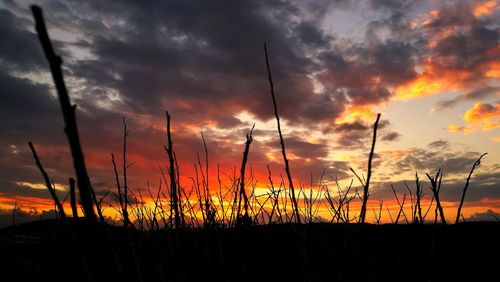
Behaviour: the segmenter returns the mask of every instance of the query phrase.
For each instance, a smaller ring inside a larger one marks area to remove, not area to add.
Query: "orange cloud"
[[[425,15],[422,24],[423,25],[425,26],[430,24],[433,20],[439,17],[440,11],[436,9],[432,9],[428,14],[429,15]],[[415,24],[414,26],[416,26]]]
[[[476,17],[480,17],[486,15],[492,14],[497,8],[498,4],[496,0],[491,0],[493,1],[490,1],[479,3],[473,8],[473,13]]]
[[[448,129],[449,132],[458,133],[456,132],[466,133],[470,133],[471,131],[468,127],[460,126],[456,124],[450,124],[447,129]]]
[[[361,106],[357,105],[352,105],[344,111],[336,120],[336,124],[352,123],[358,120],[360,120],[366,122],[373,122],[376,115],[376,114],[372,109],[372,105],[365,105]]]
[[[494,61],[496,62],[491,62],[488,67],[488,69],[485,74],[487,77],[492,78],[500,78],[500,61]]]
[[[15,182],[17,185],[33,189],[40,190],[47,190],[47,188],[46,184],[42,183],[21,182],[20,182]],[[58,183],[54,183],[54,186],[55,190],[62,191],[67,191],[67,185],[60,184]]]
[[[455,90],[460,89],[463,81],[472,75],[471,71],[463,70],[447,70],[439,69],[433,65],[432,60],[428,59],[423,72],[414,80],[398,86],[395,91],[395,99],[400,100],[406,100],[419,97],[424,97],[434,95],[444,91]]]
[[[464,116],[464,120],[469,123],[476,124],[482,124],[481,127],[484,131],[489,131],[495,128],[500,127],[500,104],[497,103],[496,106],[486,103],[476,103],[472,109],[467,110]]]
[[[0,193],[0,208],[5,209],[9,209],[13,208],[14,202],[17,201],[17,207],[28,208],[26,207],[33,208],[39,210],[47,210],[54,209],[54,203],[52,199],[41,198],[30,196],[26,196],[18,195],[14,197]]]
[[[448,127],[448,131],[453,132],[459,132],[468,133],[473,131],[478,128],[483,131],[490,131],[496,128],[500,128],[500,103],[497,103],[495,106],[491,104],[487,103],[476,103],[472,108],[467,110],[464,115],[463,120],[468,124],[462,127],[451,123]]]

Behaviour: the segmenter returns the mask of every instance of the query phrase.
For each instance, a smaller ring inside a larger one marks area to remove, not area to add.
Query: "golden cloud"
[[[431,96],[446,91],[461,89],[463,81],[472,75],[472,71],[462,70],[449,70],[439,69],[438,67],[434,66],[431,59],[429,59],[424,67],[424,71],[418,75],[416,79],[398,86],[395,91],[395,100],[406,100],[419,97]]]
[[[479,17],[486,15],[490,15],[491,14],[498,8],[498,4],[496,0],[490,0],[492,1],[488,1],[480,3],[479,3],[473,8],[473,12],[474,16]]]
[[[486,132],[500,127],[500,102],[494,105],[487,103],[476,103],[472,108],[467,110],[463,116],[463,120],[467,123],[466,126],[459,126],[455,124],[450,124],[448,127],[448,131],[453,132],[459,132],[468,133],[473,132],[476,128]]]
[[[41,183],[22,182],[15,182],[15,184],[32,189],[40,190],[44,190],[48,188],[47,187],[45,184]],[[60,184],[56,183],[53,183],[53,188],[54,186],[55,190],[62,191],[67,191],[67,185]]]
[[[341,124],[348,123],[352,123],[356,121],[360,120],[364,122],[373,122],[376,116],[376,113],[372,110],[372,106],[375,106],[373,105],[352,105],[346,109],[336,120],[335,123],[339,125]]]

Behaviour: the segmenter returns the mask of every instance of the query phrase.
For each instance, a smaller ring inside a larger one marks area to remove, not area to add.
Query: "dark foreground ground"
[[[0,229],[0,281],[209,281],[465,281],[497,281],[500,268],[500,223],[464,223],[446,226],[436,225],[389,225],[323,224],[299,225],[285,224],[226,230],[219,229],[201,230],[144,232],[109,226],[90,226],[84,222],[63,221],[42,221]]]

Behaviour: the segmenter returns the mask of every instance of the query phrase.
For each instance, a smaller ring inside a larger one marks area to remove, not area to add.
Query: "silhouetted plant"
[[[168,147],[164,147],[167,152],[169,161],[169,170],[170,186],[171,214],[173,214],[176,229],[181,227],[181,218],[179,212],[179,201],[178,184],[176,180],[175,165],[174,155],[173,150],[173,145],[171,135],[171,131],[170,116],[168,112],[166,112],[167,126],[167,135]]]
[[[41,163],[34,147],[32,143],[28,142],[30,148],[32,153],[35,160],[35,162],[43,177],[47,188],[51,195],[59,213],[62,218],[66,218],[66,214],[65,213],[62,205],[60,202],[55,190],[55,187],[51,182],[48,175],[44,169]]]
[[[236,217],[236,225],[249,225],[252,221],[249,217],[248,208],[249,210],[249,201],[245,189],[245,177],[246,163],[247,163],[250,146],[253,140],[252,134],[255,126],[255,123],[249,132],[246,136],[246,140],[245,147],[243,154],[241,167],[240,174],[239,184],[240,188],[239,188],[237,208]],[[243,199],[243,206],[244,214],[241,214],[241,203]]]
[[[434,198],[436,202],[435,217],[435,224],[437,220],[437,216],[438,212],[440,217],[443,224],[446,224],[446,220],[444,214],[439,197],[440,187],[441,189],[442,175],[442,171],[440,168],[435,176],[436,177],[431,177],[427,172],[426,174],[429,179],[431,183],[431,189],[434,195]]]
[[[475,168],[481,164],[481,159],[488,153],[483,153],[475,163],[474,163],[468,176],[466,182],[461,199],[457,212],[455,223],[458,223],[461,213],[461,211],[465,197],[465,195],[469,185],[470,179],[473,173]]]
[[[362,203],[359,220],[360,223],[364,223],[366,215],[366,208],[369,196],[369,189],[370,181],[372,173],[372,160],[374,155],[374,151],[376,140],[377,129],[381,114],[379,113],[373,127],[373,136],[371,148],[369,155],[368,161],[367,176],[366,181],[363,181],[355,172],[351,167],[350,169],[355,175],[363,186],[363,194]]]

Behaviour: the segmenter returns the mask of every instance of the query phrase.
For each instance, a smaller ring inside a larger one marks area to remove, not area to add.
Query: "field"
[[[469,279],[475,281],[486,281],[495,276],[497,263],[496,257],[500,249],[498,238],[500,224],[491,222],[463,223],[452,225],[402,225],[338,224],[282,224],[229,229],[206,229],[139,231],[106,225],[91,226],[83,221],[62,221],[48,220],[0,229],[1,264],[4,268],[3,274],[12,277],[9,281],[219,281],[445,281]]]

